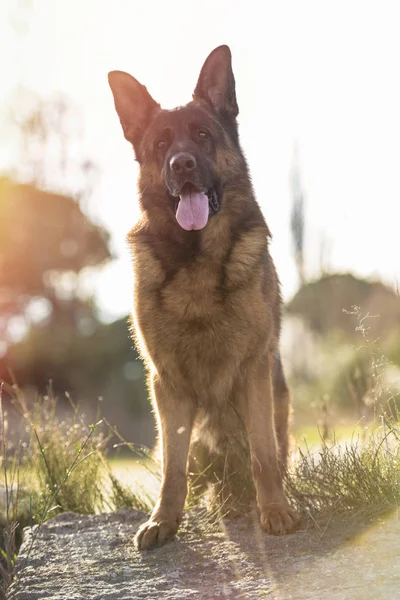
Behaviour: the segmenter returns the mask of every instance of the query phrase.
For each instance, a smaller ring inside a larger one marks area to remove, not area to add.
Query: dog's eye
[[[166,141],[164,139],[160,139],[156,142],[156,146],[157,150],[161,150],[161,149],[165,148],[166,144]]]
[[[207,138],[208,137],[208,133],[204,130],[199,130],[198,132],[198,136],[203,139]]]

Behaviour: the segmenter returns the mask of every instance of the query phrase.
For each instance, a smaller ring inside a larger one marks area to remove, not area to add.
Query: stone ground
[[[112,514],[88,516],[65,513],[49,521],[38,530],[26,529],[24,540],[17,563],[17,576],[8,594],[8,600],[170,600],[197,599],[202,600],[267,598],[271,600],[400,600],[400,522],[398,513],[370,524],[335,518],[324,528],[306,527],[291,535],[278,538],[264,534],[250,516],[224,522],[221,532],[204,533],[204,528],[196,527],[196,516],[192,514],[183,531],[175,541],[151,552],[140,553],[133,547],[133,535],[139,524],[145,520],[145,515],[137,511],[124,509]]]

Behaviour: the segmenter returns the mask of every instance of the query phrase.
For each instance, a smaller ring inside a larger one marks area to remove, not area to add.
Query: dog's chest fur
[[[216,245],[211,227],[208,236],[202,236],[200,250],[195,257],[171,271],[171,265],[163,260],[169,249],[160,247],[152,238],[136,234],[130,237],[134,261],[135,284],[134,313],[135,328],[142,355],[151,369],[167,375],[178,387],[198,396],[201,392],[208,396],[224,397],[229,393],[240,366],[252,353],[259,351],[261,344],[267,345],[274,333],[272,329],[274,320],[268,309],[268,298],[277,294],[277,281],[270,267],[271,260],[268,253],[267,238],[263,227],[258,227],[240,236],[232,243],[231,236],[227,234],[228,245],[220,234]]]

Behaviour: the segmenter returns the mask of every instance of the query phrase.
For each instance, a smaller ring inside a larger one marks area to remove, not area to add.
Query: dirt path
[[[277,538],[265,535],[251,519],[243,517],[225,524],[224,531],[206,534],[195,526],[196,518],[191,514],[187,527],[176,541],[152,552],[138,553],[132,543],[134,531],[144,519],[144,514],[131,510],[121,510],[113,514],[86,516],[65,513],[46,523],[37,534],[31,553],[27,555],[32,533],[27,529],[18,560],[18,576],[9,594],[9,600],[117,600],[190,599],[209,600],[227,598],[268,598],[272,600],[400,600],[400,522],[398,514],[373,524],[345,523],[337,517],[323,532],[315,528],[303,529],[290,536]]]

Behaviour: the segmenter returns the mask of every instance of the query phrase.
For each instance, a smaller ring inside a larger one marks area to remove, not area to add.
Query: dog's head
[[[205,227],[209,218],[220,211],[224,187],[238,172],[244,161],[239,149],[236,119],[238,112],[235,89],[235,82],[231,64],[231,54],[228,46],[220,46],[211,53],[203,65],[191,102],[185,106],[172,110],[163,110],[150,95],[145,87],[129,74],[115,70],[108,75],[116,107],[126,139],[133,145],[137,161],[140,165],[140,188],[142,196],[147,196],[149,202],[162,198],[166,209],[175,212],[176,220],[184,230],[198,230]]]

